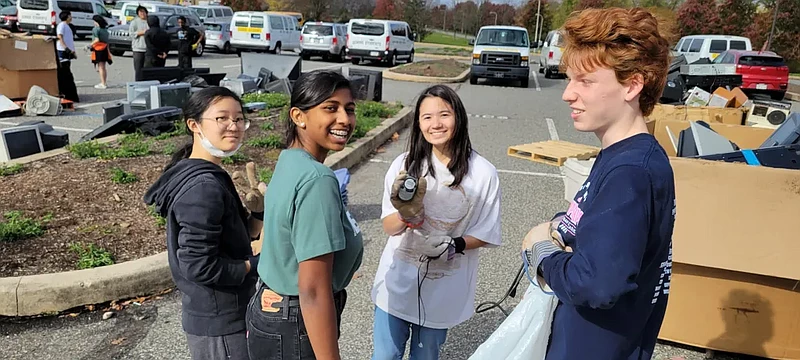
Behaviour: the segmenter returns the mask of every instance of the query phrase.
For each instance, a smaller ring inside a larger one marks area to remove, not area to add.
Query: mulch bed
[[[398,73],[411,75],[431,77],[455,77],[459,75],[469,68],[469,65],[454,59],[441,59],[443,60],[423,61],[417,62],[394,69],[391,70]]]
[[[189,141],[187,136],[182,135],[158,140],[148,136],[144,140],[151,142],[149,156],[103,160],[96,158],[78,159],[69,153],[24,165],[24,170],[18,174],[1,177],[0,198],[0,215],[12,211],[20,211],[24,216],[35,219],[51,218],[46,222],[44,233],[40,236],[9,242],[0,241],[0,277],[21,276],[75,270],[78,256],[69,246],[74,243],[93,244],[110,252],[117,264],[166,251],[164,227],[160,224],[142,199],[147,189],[159,177],[173,150]],[[267,178],[274,167],[280,149],[246,145],[240,150],[235,163],[222,164],[227,171],[244,170],[245,161],[253,161]],[[277,120],[278,110],[270,110],[266,117],[253,118],[251,126],[247,131],[247,140],[272,135],[283,137],[283,123]],[[135,175],[139,181],[127,184],[118,184],[111,181],[111,170],[114,166]]]

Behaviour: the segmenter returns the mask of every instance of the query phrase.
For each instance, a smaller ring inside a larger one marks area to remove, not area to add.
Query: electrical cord
[[[509,297],[516,297],[517,288],[522,279],[523,275],[523,270],[524,264],[519,266],[520,267],[517,273],[508,290],[500,300],[496,302],[491,301],[487,301],[482,303],[477,306],[475,312],[480,313],[490,310],[494,308],[498,308],[506,317],[510,314],[500,305]]]

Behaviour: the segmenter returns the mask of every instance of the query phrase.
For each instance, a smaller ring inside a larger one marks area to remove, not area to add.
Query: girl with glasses
[[[149,205],[154,205],[157,212],[167,219],[167,237],[168,259],[173,279],[182,294],[182,325],[186,334],[192,359],[248,359],[245,320],[246,306],[254,291],[257,258],[253,256],[250,242],[258,237],[262,229],[265,183],[256,184],[254,167],[251,163],[246,166],[251,189],[243,203],[230,176],[220,165],[223,158],[234,154],[242,145],[249,122],[244,116],[243,105],[237,94],[223,87],[209,87],[193,94],[186,103],[183,111],[190,142],[176,152],[160,177],[145,194],[144,201]]]

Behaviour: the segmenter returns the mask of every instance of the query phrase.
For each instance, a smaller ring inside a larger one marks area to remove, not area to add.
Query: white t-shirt
[[[427,266],[420,262],[420,253],[413,250],[405,240],[408,230],[398,235],[389,237],[381,258],[372,289],[372,301],[382,310],[403,320],[429,328],[448,329],[470,318],[474,312],[474,302],[480,249],[465,250],[464,255],[458,254],[450,261],[444,256],[432,261]],[[473,151],[470,160],[469,171],[457,188],[453,189],[446,186],[454,180],[446,166],[433,155],[434,168],[437,178],[427,175],[427,190],[424,200],[425,218],[423,229],[432,234],[456,237],[469,235],[488,243],[488,247],[501,246],[500,204],[501,192],[496,168],[488,161]],[[384,193],[382,204],[382,219],[397,212],[390,201],[391,186],[400,170],[404,169],[406,153],[396,157],[385,176]],[[421,307],[418,299],[418,279],[422,281],[421,292]]]
[[[57,26],[57,35],[61,35],[63,37],[63,41],[70,50],[75,51],[74,40],[74,36],[71,29],[67,23],[62,21]],[[60,41],[57,41],[56,45],[58,51],[63,51],[67,49],[62,45]]]

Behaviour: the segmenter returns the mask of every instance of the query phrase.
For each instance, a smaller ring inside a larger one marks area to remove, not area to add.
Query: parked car
[[[205,37],[206,49],[212,49],[224,53],[229,53],[233,51],[230,43],[231,36],[230,29],[230,23],[223,20],[206,20],[203,24],[205,28]]]
[[[279,54],[283,51],[294,51],[300,49],[300,28],[295,17],[271,12],[239,11],[234,13],[231,23],[231,46],[239,53],[243,51],[269,52]]]
[[[399,59],[409,63],[413,62],[415,49],[414,42],[416,37],[408,23],[401,21],[370,19],[351,19],[348,24],[346,51],[347,57],[356,65],[363,60],[368,60],[388,63],[391,66],[396,66]]]
[[[744,50],[749,51],[753,49],[749,38],[739,36],[719,35],[691,35],[682,37],[673,49],[673,56],[683,55],[689,64],[693,63],[701,59],[707,59],[712,62],[722,52],[730,50]]]
[[[109,45],[112,55],[117,56],[121,56],[127,51],[131,51],[131,40],[129,32],[129,24],[124,24],[115,26],[109,28]],[[179,46],[177,20],[180,14],[158,13],[154,12],[148,14],[159,17],[160,25],[169,35],[171,40],[171,46],[170,50],[177,50]],[[205,28],[200,22],[199,18],[195,15],[183,15],[187,20],[188,25],[199,32],[205,34]],[[196,49],[194,55],[199,57],[203,54],[207,39],[204,39],[202,43]]]
[[[529,36],[526,28],[515,26],[485,26],[480,28],[476,40],[469,40],[473,45],[470,81],[474,86],[480,78],[490,78],[502,80],[519,80],[521,87],[525,88],[529,86],[530,69],[529,64],[530,49]]]
[[[211,21],[218,22],[227,22],[229,23],[234,13],[231,7],[227,6],[217,5],[194,5],[189,8],[194,10],[203,23]]]
[[[771,51],[752,51],[730,50],[718,55],[713,63],[724,64],[736,64],[736,73],[742,75],[742,84],[741,89],[747,94],[769,94],[773,100],[783,100],[788,87],[789,77],[789,68],[782,57]]]
[[[340,61],[345,61],[345,45],[347,37],[347,24],[338,24],[327,22],[309,22],[304,25],[300,36],[301,48],[301,55],[304,60],[308,60],[312,56],[322,56],[324,60],[328,60],[331,56]]]
[[[19,31],[17,24],[17,10],[16,6],[7,6],[0,9],[0,28],[1,28],[15,32]]]
[[[74,26],[76,30],[75,36],[79,39],[83,39],[91,35],[94,25],[93,16],[98,15],[102,16],[108,24],[119,24],[106,9],[102,0],[20,0],[17,4],[18,13],[17,22],[20,30],[38,34],[55,35],[57,24],[61,21],[57,18],[61,12],[67,10],[71,12]]]
[[[564,44],[564,36],[559,30],[552,30],[547,35],[542,45],[539,61],[539,73],[543,73],[547,79],[559,75],[559,67]]]

